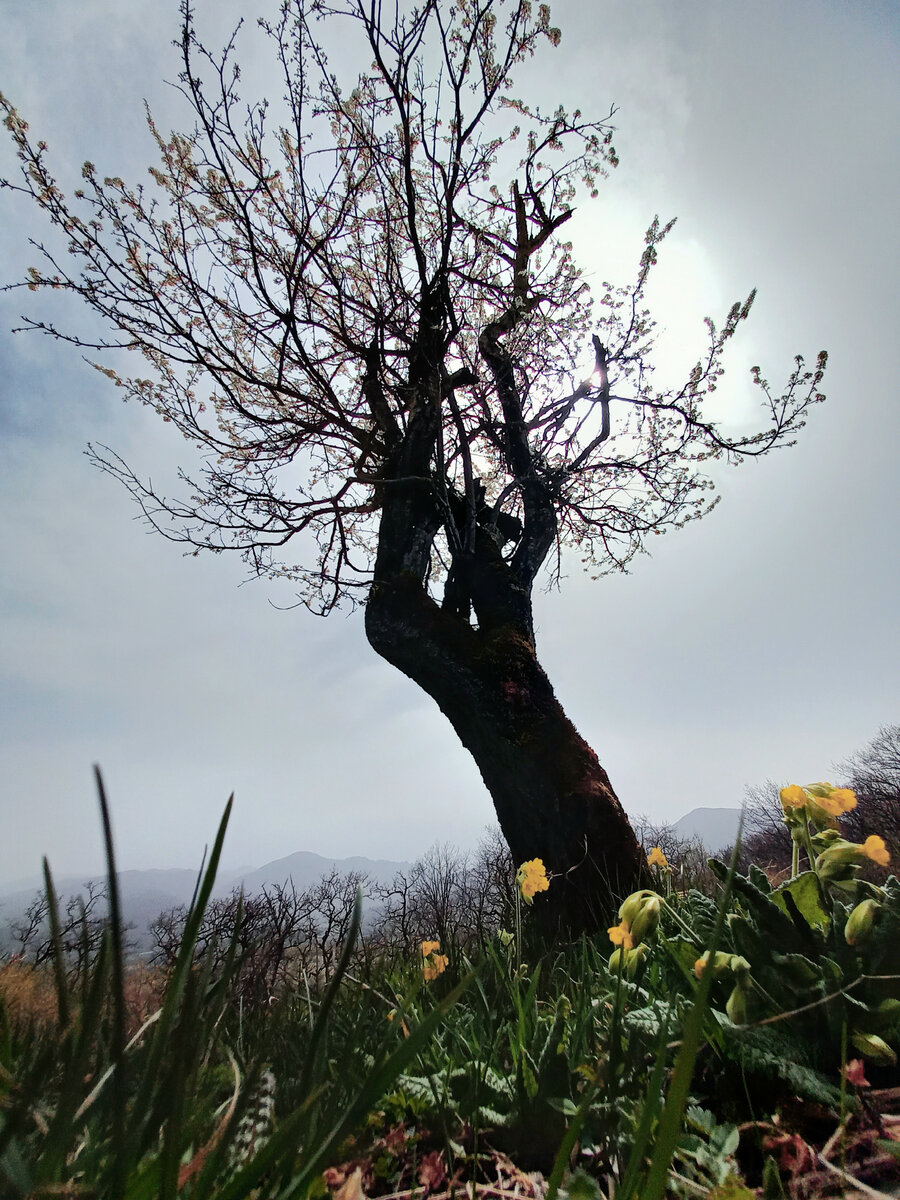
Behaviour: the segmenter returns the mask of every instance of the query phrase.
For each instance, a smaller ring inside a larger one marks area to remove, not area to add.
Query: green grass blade
[[[470,974],[454,987],[435,1008],[410,1034],[382,1065],[372,1070],[349,1107],[324,1140],[313,1150],[308,1152],[303,1168],[278,1195],[278,1200],[287,1200],[305,1190],[318,1170],[322,1169],[326,1157],[376,1104],[412,1060],[417,1057],[443,1021],[446,1015],[469,985],[474,975]]]
[[[661,1104],[667,1056],[668,1028],[665,1024],[661,1031],[652,1073],[648,1086],[643,1110],[624,1175],[616,1191],[624,1197],[632,1197],[643,1168],[646,1153]]]
[[[48,859],[43,857],[43,871],[51,939],[52,962],[57,1002],[57,1009],[60,1027],[65,1028],[69,1023],[71,1013],[69,993],[61,940],[61,931],[57,896],[54,889]]]
[[[77,1029],[72,1031],[73,1046],[60,1083],[59,1098],[35,1167],[36,1182],[57,1181],[58,1174],[63,1170],[78,1128],[76,1118],[82,1101],[84,1080],[89,1073],[90,1063],[102,1017],[109,976],[110,945],[111,935],[106,928],[96,960],[89,974],[89,989],[83,1001]]]
[[[196,901],[188,913],[176,962],[167,988],[160,1018],[143,1065],[143,1077],[133,1104],[127,1149],[128,1158],[137,1157],[153,1135],[152,1113],[157,1106],[160,1068],[177,1018],[186,984],[193,962],[194,950],[204,914],[214,883],[233,802],[232,795],[226,805],[217,833],[207,868],[197,893]]]
[[[124,1191],[126,1172],[125,1139],[128,1088],[125,1057],[125,1012],[123,935],[120,897],[109,809],[100,768],[95,765],[94,769],[101,812],[107,870],[109,911],[113,1016],[111,1055],[114,1072],[113,1081],[112,1146],[110,1183],[112,1196],[120,1196]]]

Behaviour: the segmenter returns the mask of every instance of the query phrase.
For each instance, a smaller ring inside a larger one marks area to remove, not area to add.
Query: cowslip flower
[[[660,846],[656,846],[652,848],[647,857],[648,865],[653,866],[657,866],[665,870],[669,865],[667,859]]]
[[[622,903],[618,911],[619,919],[631,926],[643,906],[651,899],[660,899],[657,893],[650,889],[642,889],[629,895]]]
[[[421,945],[423,960],[423,972],[425,981],[430,982],[442,974],[446,969],[449,963],[448,956],[439,953],[441,944],[437,941],[423,941]]]
[[[866,941],[870,934],[881,906],[871,897],[863,900],[855,906],[850,914],[845,926],[844,936],[848,945],[854,946]]]
[[[871,835],[861,844],[853,843],[841,838],[833,839],[825,850],[816,858],[815,869],[821,880],[847,878],[852,872],[851,868],[868,859],[882,866],[889,865],[890,857],[883,839],[877,835]]]
[[[646,937],[653,933],[658,927],[662,902],[659,896],[653,895],[644,902],[631,922],[631,933],[635,943],[639,943]]]
[[[836,788],[829,783],[815,783],[807,786],[807,790],[819,807],[832,816],[837,816],[845,812],[849,812],[857,806],[857,800],[853,790],[846,788]]]
[[[791,785],[780,790],[780,799],[783,810],[788,811],[786,810],[803,807],[808,803],[809,797],[805,789],[797,785]]]
[[[659,923],[662,899],[655,891],[643,889],[628,896],[621,905],[618,912],[620,923],[608,928],[608,935],[613,945],[627,951],[635,949],[642,940],[654,932]]]
[[[611,972],[618,973],[623,970],[629,979],[635,979],[649,954],[649,948],[645,942],[630,949],[623,945],[618,946],[612,953],[608,961],[608,967]]]
[[[531,904],[536,893],[549,890],[549,880],[542,859],[537,858],[524,862],[517,871],[516,880],[521,895],[527,904]]]
[[[747,1023],[746,986],[737,981],[726,1002],[726,1014],[734,1025],[742,1025]]]
[[[870,835],[866,839],[861,848],[866,857],[882,866],[887,866],[890,861],[890,856],[887,850],[883,839],[877,835]]]
[[[727,971],[732,973],[737,980],[744,982],[749,978],[750,964],[744,957],[720,951],[716,952],[712,959],[710,968],[710,958],[708,949],[695,962],[693,968],[694,975],[699,979],[709,967],[715,976],[721,975]]]
[[[835,817],[853,810],[857,805],[857,799],[854,792],[848,788],[837,788],[826,782],[819,782],[804,786],[793,785],[780,789],[780,800],[785,816],[792,815],[792,810],[807,809],[811,818],[820,820]]]
[[[630,950],[634,948],[634,942],[629,925],[623,920],[619,925],[608,928],[608,935],[614,946]]]

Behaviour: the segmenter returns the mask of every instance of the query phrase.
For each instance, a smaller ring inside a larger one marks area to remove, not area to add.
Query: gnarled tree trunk
[[[534,910],[545,930],[572,934],[593,931],[608,924],[616,900],[639,884],[644,860],[631,827],[597,757],[566,716],[537,660],[532,642],[514,622],[477,629],[439,607],[411,574],[374,584],[366,609],[366,633],[374,649],[432,696],[474,758],[494,802],[500,825],[517,864],[539,856],[555,877],[549,892],[536,898]]]
[[[484,329],[478,347],[494,378],[505,417],[505,452],[522,493],[522,520],[489,505],[465,455],[465,495],[453,493],[443,472],[433,470],[443,400],[455,407],[453,380],[445,372],[440,334],[443,300],[439,289],[423,298],[421,323],[410,363],[408,418],[404,430],[384,419],[377,365],[373,360],[365,383],[372,412],[391,448],[379,497],[382,509],[373,580],[366,607],[366,633],[374,650],[421,686],[439,705],[474,758],[494,803],[501,828],[517,864],[539,856],[554,877],[550,890],[534,902],[545,932],[575,934],[601,929],[611,915],[615,899],[640,884],[646,865],[633,831],[597,757],[566,716],[536,656],[531,597],[534,579],[557,536],[554,494],[533,463],[512,359],[500,343],[528,301]],[[436,535],[443,528],[452,557],[441,606],[426,591]],[[603,437],[608,431],[608,395],[603,389]],[[597,340],[598,366],[605,367],[605,353]]]

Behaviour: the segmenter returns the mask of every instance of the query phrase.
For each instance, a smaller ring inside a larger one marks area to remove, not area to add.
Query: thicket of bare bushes
[[[392,958],[409,961],[424,940],[438,940],[447,950],[473,952],[513,921],[515,867],[498,829],[486,836],[475,854],[466,854],[447,846],[436,846],[406,870],[398,871],[389,883],[379,883],[358,872],[342,873],[335,869],[311,887],[299,892],[290,881],[244,897],[239,890],[209,905],[198,940],[198,954],[224,956],[233,933],[237,934],[241,993],[246,1003],[259,1003],[297,986],[318,990],[332,973],[349,931],[357,889],[363,890],[364,924],[354,952],[357,971]],[[187,911],[180,906],[160,915],[153,924],[154,961],[166,967],[175,961]]]
[[[83,894],[68,897],[58,905],[59,928],[58,933],[60,945],[64,957],[74,973],[80,972],[92,962],[98,950],[108,916],[106,884],[96,880],[85,882]],[[4,959],[27,962],[39,967],[50,960],[53,954],[53,942],[49,918],[49,902],[46,892],[42,890],[36,894],[21,917],[9,923],[6,943],[9,949]],[[124,944],[128,945],[127,928]]]
[[[239,969],[239,992],[246,1004],[256,1005],[297,986],[319,991],[332,972],[349,932],[357,890],[363,890],[363,928],[355,949],[355,969],[362,970],[393,958],[408,961],[417,954],[422,940],[439,940],[449,953],[474,953],[502,927],[513,928],[515,917],[515,866],[498,828],[487,833],[475,854],[467,854],[445,845],[435,847],[388,883],[377,882],[358,872],[343,873],[335,869],[308,888],[299,890],[289,881],[244,896],[239,890],[208,903],[197,941],[197,955],[222,966],[234,938]],[[92,885],[84,898],[74,896],[61,905],[59,939],[65,961],[75,978],[96,955],[106,918],[105,889]],[[16,964],[41,968],[53,955],[46,896],[39,894],[12,929],[13,952],[6,959]],[[175,964],[187,917],[187,906],[181,905],[160,913],[150,925],[149,965],[165,971]]]
[[[654,847],[660,847],[672,870],[672,885],[679,891],[686,891],[692,888],[708,893],[715,885],[715,879],[707,864],[709,850],[699,837],[680,837],[672,825],[654,822],[644,816],[632,822],[639,841],[647,854]]]

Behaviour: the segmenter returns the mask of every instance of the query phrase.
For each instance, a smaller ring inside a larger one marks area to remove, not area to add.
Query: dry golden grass
[[[144,963],[138,963],[127,969],[124,981],[126,1020],[126,1037],[132,1037],[149,1016],[161,1007],[168,977],[162,968]]]
[[[15,957],[0,965],[0,998],[13,1025],[35,1024],[40,1025],[54,1024],[57,1020],[57,1005],[52,969],[47,965],[35,966]],[[127,970],[124,982],[127,1036],[131,1037],[154,1011],[160,1007],[166,983],[165,973],[159,968],[138,962]]]
[[[55,1023],[57,1019],[57,1007],[52,975],[48,969],[34,966],[15,957],[0,965],[0,997],[12,1024],[33,1024],[43,1025]]]

